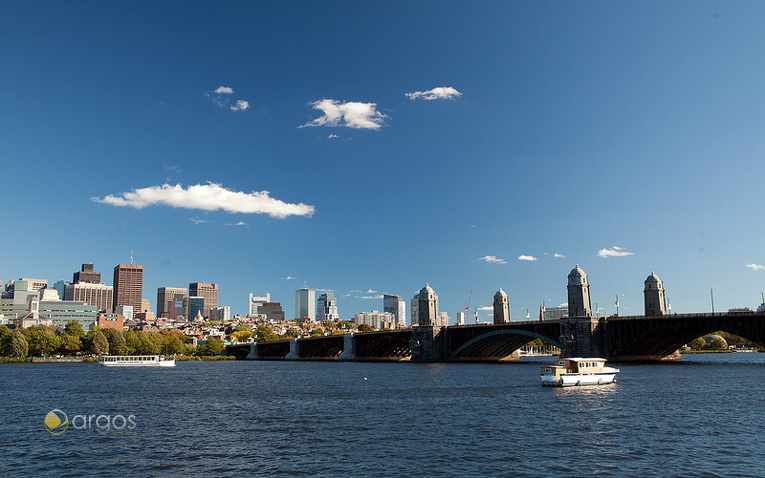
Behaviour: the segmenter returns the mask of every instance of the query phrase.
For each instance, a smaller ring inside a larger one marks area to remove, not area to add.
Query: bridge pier
[[[348,361],[356,359],[356,342],[354,334],[349,333],[345,333],[343,336],[343,350],[338,357],[338,360],[343,361]]]
[[[423,325],[413,327],[410,341],[411,357],[410,361],[415,362],[439,362],[444,361],[450,356],[446,352],[447,341],[445,335],[442,331],[446,327],[427,325]]]
[[[560,319],[561,358],[580,357],[590,357],[611,358],[611,341],[606,329],[606,317],[564,317]]]
[[[258,353],[257,347],[257,343],[253,342],[250,346],[250,351],[248,355],[246,356],[246,360],[254,360],[259,358]]]
[[[300,359],[299,350],[299,341],[295,338],[290,338],[290,352],[285,356],[285,360],[296,360]]]

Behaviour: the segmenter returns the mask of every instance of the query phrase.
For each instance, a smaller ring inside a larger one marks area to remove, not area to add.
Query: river
[[[646,365],[620,364],[619,382],[608,386],[559,389],[539,386],[539,366],[551,358],[530,358],[516,364],[442,364],[260,361],[181,362],[173,369],[104,368],[93,364],[0,364],[2,408],[0,476],[176,476],[496,476],[717,477],[765,476],[765,354],[759,353],[684,355],[681,363]],[[53,410],[67,418],[68,427],[57,436],[46,430],[43,419]]]

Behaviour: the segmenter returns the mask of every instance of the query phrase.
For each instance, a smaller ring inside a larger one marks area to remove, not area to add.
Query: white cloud
[[[554,258],[565,258],[565,255],[559,254],[560,253],[555,253],[554,256]]]
[[[412,100],[421,99],[427,100],[446,99],[452,99],[460,96],[463,94],[452,87],[437,87],[430,90],[424,91],[418,91],[406,93],[406,96]]]
[[[195,224],[202,224],[209,223],[210,221],[196,217],[194,218],[189,218],[191,219],[189,220]]]
[[[339,136],[335,134],[331,134],[326,138],[330,139],[339,138]]]
[[[520,255],[519,257],[518,255],[518,260],[527,261],[534,261],[538,260],[536,257],[528,255]]]
[[[324,114],[320,117],[301,126],[301,127],[330,126],[345,126],[350,128],[379,130],[384,124],[384,119],[388,117],[376,110],[376,103],[370,103],[352,102],[340,103],[339,101],[330,99],[324,99],[322,100],[309,103],[314,109],[322,111]]]
[[[611,249],[605,248],[598,251],[598,256],[603,258],[614,257],[621,257],[630,256],[634,254],[627,251],[620,247],[615,246]]]
[[[248,101],[242,100],[237,100],[235,105],[234,105],[229,108],[233,111],[242,111],[247,110],[250,106]]]
[[[240,221],[236,223],[225,223],[225,226],[239,226],[248,227],[248,226],[245,222],[241,221]]]
[[[295,280],[297,279],[291,276],[286,276],[288,277],[281,278],[281,280]]]
[[[748,268],[750,268],[756,271],[759,270],[765,270],[765,266],[752,263],[745,266]]]
[[[381,294],[377,295],[373,295],[365,296],[360,297],[360,299],[383,299],[383,295]]]
[[[193,185],[185,189],[179,183],[174,186],[167,184],[138,189],[114,195],[108,195],[103,198],[98,197],[90,198],[95,202],[122,207],[127,206],[139,209],[153,205],[164,205],[178,208],[197,209],[208,211],[222,210],[233,213],[243,213],[247,214],[264,213],[276,218],[284,218],[291,215],[306,216],[311,216],[315,210],[314,206],[303,204],[292,204],[270,197],[268,191],[246,193],[227,189],[218,184],[209,183]]]
[[[232,88],[230,87],[223,86],[219,86],[214,92],[217,94],[233,94],[234,92]]]
[[[481,311],[493,311],[493,306],[484,306],[476,309],[476,310]]]
[[[373,291],[370,287],[370,289],[364,293],[369,294],[374,294],[379,292],[375,290],[374,289]]]
[[[506,264],[506,261],[495,256],[491,255],[488,255],[483,257],[479,258],[479,260],[482,260],[488,263]]]

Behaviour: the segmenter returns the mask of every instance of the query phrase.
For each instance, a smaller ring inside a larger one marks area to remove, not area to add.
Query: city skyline
[[[765,285],[764,220],[755,214],[762,195],[758,179],[765,174],[765,94],[762,90],[765,5],[757,2],[649,2],[641,4],[446,2],[436,10],[430,2],[376,4],[351,2],[275,4],[252,3],[142,4],[139,9],[115,2],[38,5],[14,1],[0,6],[0,41],[13,47],[0,51],[7,72],[0,80],[4,108],[0,120],[0,175],[4,180],[6,246],[0,253],[0,280],[34,277],[65,281],[82,263],[97,264],[106,276],[114,264],[129,264],[130,249],[144,269],[143,296],[152,302],[159,287],[184,287],[197,280],[220,285],[219,303],[246,315],[248,294],[269,294],[289,312],[294,293],[305,281],[319,293],[334,292],[340,317],[382,309],[383,293],[410,299],[428,282],[453,322],[471,297],[469,321],[475,308],[489,322],[493,295],[501,288],[508,294],[512,319],[566,303],[566,276],[576,263],[588,274],[593,313],[629,315],[643,315],[643,282],[654,270],[661,279],[672,313],[709,312],[713,295],[715,311],[759,306]]]

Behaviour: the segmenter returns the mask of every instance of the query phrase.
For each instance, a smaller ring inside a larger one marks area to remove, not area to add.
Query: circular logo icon
[[[65,432],[68,427],[68,419],[66,415],[62,410],[54,409],[47,414],[44,420],[45,427],[51,434],[56,435],[60,435]]]

